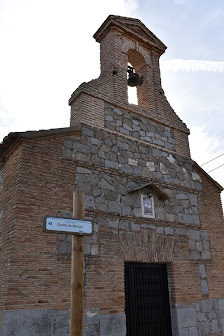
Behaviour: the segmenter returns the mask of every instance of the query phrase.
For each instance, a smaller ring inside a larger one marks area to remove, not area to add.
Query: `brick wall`
[[[16,217],[17,199],[17,192],[19,185],[19,178],[18,173],[20,170],[22,154],[21,148],[15,148],[13,155],[9,156],[7,162],[5,166],[1,172],[1,204],[0,206],[2,215],[1,222],[0,249],[1,247],[1,262],[0,283],[0,288],[1,292],[0,294],[1,302],[0,300],[1,305],[0,310],[3,309],[4,310],[7,306],[7,299],[10,294],[10,286],[9,284],[10,280],[11,266],[13,255],[14,248],[15,230]],[[4,175],[2,174],[4,169]]]
[[[223,246],[224,228],[224,222],[221,202],[220,199],[220,194],[208,181],[204,176],[203,178],[203,193],[199,197],[199,207],[201,222],[202,229],[206,230],[209,234],[210,238],[210,244],[212,259],[212,263],[206,264],[207,280],[208,282],[209,294],[212,299],[217,298],[217,294],[220,293],[223,298],[224,278],[223,280],[224,258]]]
[[[74,168],[62,156],[62,140],[59,136],[55,138],[39,139],[35,141],[24,142],[10,157],[5,167],[5,171],[2,196],[3,217],[2,232],[4,244],[4,252],[5,278],[8,284],[4,286],[5,300],[5,309],[19,309],[49,307],[53,306],[62,309],[67,308],[70,301],[70,288],[69,284],[70,274],[70,260],[57,260],[56,249],[56,236],[42,233],[42,225],[43,215],[48,214],[57,215],[60,209],[67,209],[72,210],[72,194],[74,187]]]

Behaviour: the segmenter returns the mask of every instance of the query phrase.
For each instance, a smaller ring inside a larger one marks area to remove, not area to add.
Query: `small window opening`
[[[128,102],[129,104],[133,104],[138,105],[137,90],[137,88],[136,87],[132,87],[128,86]],[[133,66],[129,63],[128,62],[128,66],[132,66],[131,67]],[[128,72],[127,74],[127,79],[128,77]]]

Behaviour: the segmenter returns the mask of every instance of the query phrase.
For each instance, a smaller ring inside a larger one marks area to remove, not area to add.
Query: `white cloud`
[[[196,71],[217,72],[224,72],[224,62],[209,61],[203,60],[190,60],[176,59],[173,59],[169,60],[161,60],[160,64],[162,72],[163,71],[170,71],[174,72],[181,71]]]

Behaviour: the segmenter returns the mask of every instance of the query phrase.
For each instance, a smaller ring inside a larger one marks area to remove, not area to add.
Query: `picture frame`
[[[153,196],[149,197],[148,195],[143,195],[142,193],[141,198],[142,215],[143,217],[154,218],[155,218],[154,203],[154,201]]]

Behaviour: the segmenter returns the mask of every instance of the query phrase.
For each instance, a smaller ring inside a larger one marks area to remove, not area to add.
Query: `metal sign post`
[[[76,190],[73,194],[73,218],[65,218],[50,216],[44,216],[43,227],[43,231],[49,233],[63,233],[72,234],[72,253],[71,276],[71,302],[70,325],[70,336],[83,336],[83,274],[84,252],[84,235],[93,235],[93,227],[92,222],[84,219],[84,192]]]

